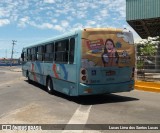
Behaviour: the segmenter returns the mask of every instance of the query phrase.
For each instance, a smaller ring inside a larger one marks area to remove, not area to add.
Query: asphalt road
[[[54,95],[48,94],[43,86],[36,84],[29,84],[26,79],[22,76],[21,72],[10,71],[9,69],[4,67],[0,67],[0,124],[63,124],[160,124],[160,94],[156,93],[139,91],[135,90],[131,92],[120,93],[95,96],[71,97],[58,93]],[[144,130],[138,131],[133,130],[129,131],[93,131],[91,127],[89,130],[81,131],[71,131],[74,132],[119,132],[117,133],[126,132],[142,132],[146,133],[157,132],[159,131],[148,131]],[[61,130],[56,132],[62,132]]]

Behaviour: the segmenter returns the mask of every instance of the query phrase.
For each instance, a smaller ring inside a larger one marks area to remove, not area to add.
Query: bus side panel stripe
[[[43,74],[42,69],[40,62],[35,63],[37,64],[38,70],[40,74]],[[43,78],[41,76],[40,80],[41,81],[39,82],[44,84]]]
[[[57,72],[56,71],[56,64],[53,65],[53,70],[55,77],[59,79],[59,76]]]
[[[67,80],[68,78],[68,72],[67,72],[65,67],[64,64],[60,64],[61,67],[64,73],[64,79]]]
[[[37,81],[36,75],[34,69],[34,64],[32,62],[32,70],[34,78],[34,81],[38,82]]]

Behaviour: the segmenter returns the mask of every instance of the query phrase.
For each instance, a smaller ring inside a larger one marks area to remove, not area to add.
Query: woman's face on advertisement
[[[112,42],[111,41],[107,41],[106,46],[107,51],[108,50],[112,50],[114,47]]]

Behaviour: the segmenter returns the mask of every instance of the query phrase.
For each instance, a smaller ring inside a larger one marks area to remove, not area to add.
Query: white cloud
[[[109,7],[108,7],[111,12],[114,12],[118,14],[120,18],[121,16],[123,20],[125,18],[126,6],[126,0],[113,0],[115,1],[111,0],[110,0]]]
[[[62,32],[66,31],[65,30],[61,25],[54,25],[50,23],[46,23],[38,24],[34,22],[33,22],[28,23],[32,26],[33,26],[40,29],[47,29],[56,30]]]
[[[74,19],[74,18],[70,16],[69,16],[65,18],[68,20],[71,21],[75,20]]]
[[[75,16],[79,19],[83,19],[87,17],[87,11],[77,11],[75,15],[73,16]]]
[[[105,17],[109,15],[108,12],[108,10],[107,9],[103,9],[99,12],[100,14],[98,15],[102,15],[100,16]]]
[[[68,27],[69,26],[69,22],[65,20],[63,20],[62,22],[61,20],[61,25],[64,27]]]
[[[54,3],[55,3],[55,0],[44,0],[44,3],[51,3],[49,4]]]
[[[36,1],[38,0],[32,0],[32,2],[29,0],[5,0],[0,3],[0,18],[7,19],[11,22],[18,25],[18,27],[22,28],[29,25],[41,29],[48,29],[57,30],[63,33],[66,29],[71,28],[75,28],[76,24],[79,27],[91,27],[100,27],[113,26],[115,25],[116,27],[122,25],[121,20],[125,20],[125,0],[78,0],[80,1],[72,0],[42,0]],[[23,16],[27,16],[30,18],[28,19]],[[119,23],[117,23],[117,18],[118,20]],[[112,22],[114,24],[109,24]]]
[[[112,0],[113,1],[107,0],[99,0],[98,3],[99,4],[105,5],[105,6],[111,3],[112,2],[114,1]]]
[[[57,23],[59,21],[56,19],[52,19],[53,24],[54,23]]]
[[[96,15],[94,18],[96,19],[94,20],[101,21],[104,19],[99,15]]]
[[[92,20],[88,20],[87,23],[87,25],[95,25],[96,23],[96,22]]]
[[[0,50],[5,50],[5,48],[1,48],[0,46]]]
[[[52,16],[53,12],[52,11],[48,11],[47,13],[46,11],[46,15],[51,16]]]
[[[7,19],[0,19],[0,27],[6,25],[10,24],[10,21]]]
[[[4,9],[5,8],[0,7],[0,17],[9,17],[10,14],[9,11]]]
[[[81,23],[77,23],[73,25],[73,30],[84,28],[84,27]]]
[[[29,19],[31,19],[27,16],[22,18],[19,20],[18,26],[21,27],[25,27],[28,22],[29,24]]]
[[[40,28],[44,29],[49,28],[47,29],[52,29],[53,27],[53,25],[49,23],[43,23]]]
[[[89,6],[90,3],[86,1],[87,2],[81,2],[77,3],[77,7],[81,10],[86,10]]]
[[[13,21],[14,22],[18,20],[18,14],[14,14],[14,12],[10,17],[9,19]]]
[[[49,23],[43,23],[41,24],[33,24],[33,26],[34,26],[41,29],[52,29],[53,27],[53,25]]]
[[[52,28],[58,31],[64,31],[64,28],[63,27],[59,25],[56,25]]]
[[[38,24],[34,22],[30,22],[30,26],[31,25],[37,28],[43,29],[47,29],[56,30],[62,32],[64,32],[69,25],[69,23],[67,21],[63,20],[62,22],[61,20],[61,25],[55,24],[57,25],[54,25],[50,23],[46,23]]]

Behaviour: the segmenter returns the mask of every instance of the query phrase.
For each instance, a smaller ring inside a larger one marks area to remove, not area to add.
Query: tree
[[[158,46],[160,42],[160,37],[153,37],[155,38],[151,37],[146,38],[148,39],[143,39],[136,43],[137,45],[137,68],[140,69],[144,69],[144,65],[146,60],[147,62],[152,64],[152,61],[150,61],[151,58],[156,55]]]

